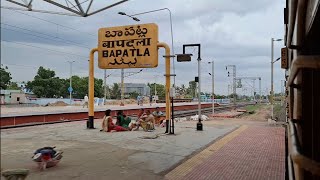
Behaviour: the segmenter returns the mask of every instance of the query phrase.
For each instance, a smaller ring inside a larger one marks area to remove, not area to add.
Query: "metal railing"
[[[313,160],[303,155],[301,151],[301,147],[297,136],[297,131],[294,123],[290,120],[289,122],[288,131],[289,154],[289,166],[291,165],[290,159],[293,163],[293,167],[294,171],[293,170],[292,173],[289,167],[289,174],[290,179],[294,179],[293,177],[293,171],[296,179],[300,179],[301,175],[301,170],[303,169],[310,172],[315,175],[320,176],[320,163]]]
[[[288,163],[289,171],[288,169],[289,175],[289,179],[301,179],[302,175],[302,169],[310,172],[313,174],[320,176],[320,163],[313,160],[305,156],[301,152],[301,147],[298,138],[296,127],[292,120],[299,118],[302,112],[302,107],[298,105],[300,101],[301,103],[302,98],[301,96],[290,93],[289,103],[290,107],[288,133],[289,156]],[[301,81],[298,76],[300,70],[305,69],[320,69],[320,56],[297,56],[292,62],[291,66],[291,70],[287,85],[288,88],[295,89],[301,93],[300,85]],[[293,114],[294,111],[296,111],[296,115]]]
[[[293,60],[291,67],[291,72],[289,77],[288,86],[292,86],[295,79],[299,71],[304,68],[313,69],[320,69],[320,56],[298,56],[297,58]]]

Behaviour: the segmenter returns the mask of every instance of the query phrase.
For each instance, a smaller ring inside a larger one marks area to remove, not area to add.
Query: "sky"
[[[271,38],[284,38],[283,9],[285,5],[285,0],[176,0],[130,0],[126,2],[109,9],[88,17],[76,17],[5,9],[1,8],[1,64],[8,67],[12,75],[12,81],[29,81],[33,79],[39,66],[52,69],[56,72],[56,76],[63,78],[70,78],[70,61],[75,61],[72,65],[72,75],[88,76],[88,60],[90,49],[97,47],[98,41],[98,28],[120,26],[135,24],[156,23],[159,28],[159,41],[167,43],[171,48],[171,36],[169,11],[164,10],[136,16],[140,21],[139,23],[128,17],[119,15],[120,11],[130,15],[163,8],[169,8],[172,14],[173,44],[174,54],[181,54],[183,44],[201,43],[201,59],[200,66],[201,88],[203,92],[212,92],[212,78],[209,74],[212,70],[212,66],[208,62],[214,61],[214,85],[216,94],[228,95],[228,85],[233,80],[227,75],[226,65],[236,65],[236,77],[261,77],[262,91],[264,95],[270,91],[271,53]],[[198,75],[197,62],[197,48],[187,48],[187,53],[194,54],[191,62],[178,62],[174,59],[175,82],[176,86],[186,85]],[[165,83],[164,73],[165,69],[164,58],[164,50],[159,49],[159,67],[145,69],[140,73],[126,77],[124,82],[137,83]],[[281,91],[281,82],[284,78],[284,71],[280,67],[280,60],[274,64],[274,89],[276,93]],[[255,91],[259,94],[259,81],[242,80],[243,88],[237,89],[237,93],[251,95],[255,86]],[[120,70],[111,70],[107,69],[107,84],[120,83]],[[48,10],[62,11],[56,7],[51,6],[44,2],[38,1],[32,8]],[[280,50],[284,45],[283,41],[274,42],[274,59],[280,58]],[[118,0],[104,1],[94,0],[93,9],[106,6]],[[95,77],[103,79],[104,70],[97,67],[97,58],[95,58]],[[126,75],[133,74],[141,69],[125,69]],[[1,2],[3,6],[18,7],[7,2]],[[228,69],[231,73],[233,69]]]

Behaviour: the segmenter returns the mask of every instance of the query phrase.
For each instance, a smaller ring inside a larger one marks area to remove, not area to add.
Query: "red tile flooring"
[[[281,127],[261,127],[249,126],[249,127],[217,151],[211,155],[203,162],[199,165],[193,168],[183,179],[186,180],[210,180],[215,179],[232,180],[236,179],[251,180],[262,180],[260,179],[280,180],[285,179],[285,129]]]

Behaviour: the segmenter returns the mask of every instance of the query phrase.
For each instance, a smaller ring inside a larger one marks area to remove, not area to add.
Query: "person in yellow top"
[[[155,124],[155,119],[153,115],[150,110],[147,110],[146,113],[147,117],[146,117],[145,121],[147,124],[146,130],[148,131],[151,130],[155,130],[154,126]]]

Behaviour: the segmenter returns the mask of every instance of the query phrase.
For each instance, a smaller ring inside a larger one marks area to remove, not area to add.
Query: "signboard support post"
[[[169,127],[171,126],[169,125],[170,119],[170,85],[170,54],[170,50],[169,46],[165,43],[158,43],[157,46],[158,48],[161,47],[165,48],[165,65],[166,71],[165,75],[166,79],[166,88],[165,92],[166,106],[166,133],[169,133],[168,128]]]
[[[94,48],[90,51],[89,68],[89,103],[88,101],[89,107],[89,111],[88,115],[89,115],[87,124],[87,128],[90,129],[94,129],[94,53],[98,51],[98,48]]]

